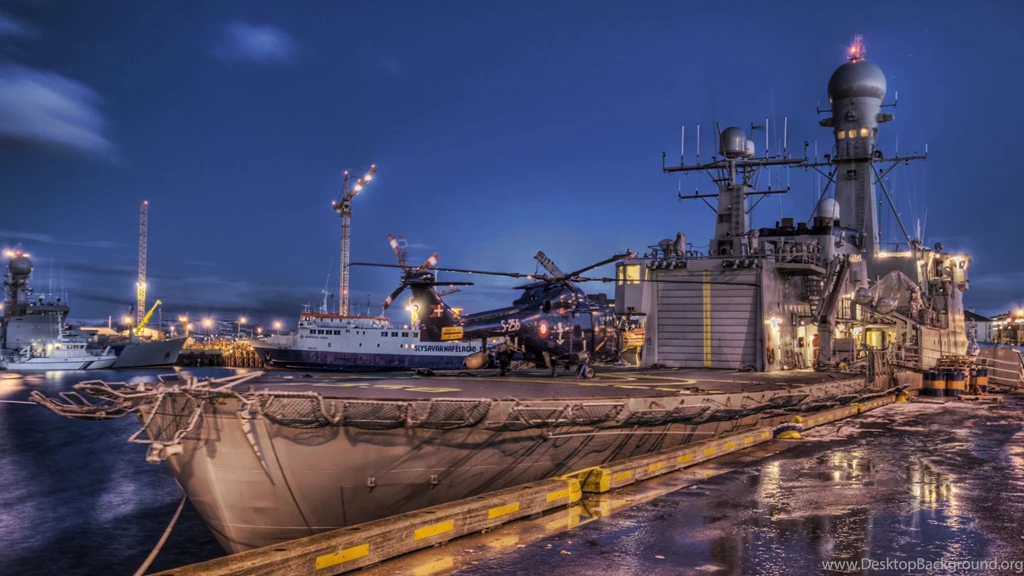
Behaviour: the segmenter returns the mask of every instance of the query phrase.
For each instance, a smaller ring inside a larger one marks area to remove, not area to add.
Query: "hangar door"
[[[675,270],[658,274],[654,279],[671,281],[657,282],[657,363],[663,366],[674,367],[736,369],[743,365],[758,366],[758,291],[756,270],[697,271],[687,270]]]

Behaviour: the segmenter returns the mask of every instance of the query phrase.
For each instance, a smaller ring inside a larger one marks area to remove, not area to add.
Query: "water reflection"
[[[50,394],[71,390],[72,385],[83,380],[132,381],[153,380],[157,374],[169,373],[169,369],[156,370],[51,372],[21,376],[15,373],[0,373],[0,429],[0,574],[96,574],[133,573],[156,543],[174,511],[182,492],[166,468],[146,463],[144,446],[128,444],[125,439],[138,428],[138,421],[131,417],[103,422],[77,421],[59,417],[35,405],[9,402],[24,402],[33,389]],[[223,554],[193,509],[189,506],[152,569],[165,569]],[[234,371],[210,370],[209,375],[222,377]]]

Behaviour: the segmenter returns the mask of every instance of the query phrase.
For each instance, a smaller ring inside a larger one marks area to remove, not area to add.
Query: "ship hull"
[[[221,545],[231,554],[526,483],[759,426],[775,425],[791,418],[776,409],[790,401],[829,397],[864,390],[863,378],[801,386],[737,387],[738,393],[665,394],[668,376],[658,376],[645,394],[632,376],[623,390],[612,384],[573,384],[571,379],[525,379],[510,386],[503,380],[434,378],[359,380],[319,383],[319,378],[282,381],[284,397],[257,397],[243,406],[236,395],[188,408],[202,410],[203,416],[182,441],[183,452],[167,457],[167,464]],[[464,414],[483,406],[484,411],[474,423],[450,426],[454,414]],[[335,386],[344,386],[348,397],[318,396]],[[647,421],[650,414],[676,414],[681,420]],[[425,395],[425,399],[393,402],[379,399]],[[721,411],[688,420],[688,416],[709,408]],[[330,423],[321,416],[327,413],[339,414],[340,422]],[[478,400],[488,396],[515,397],[519,400]],[[322,411],[312,420],[308,419],[310,405]],[[425,424],[436,412],[444,422]],[[400,414],[389,423],[387,413]],[[166,432],[163,422],[151,424]]]
[[[474,347],[471,351],[450,355],[367,353],[347,352],[336,352],[317,350],[302,350],[254,345],[254,349],[265,367],[275,369],[341,372],[376,372],[423,369],[438,370],[453,370],[462,369],[465,357],[479,349]]]
[[[112,357],[92,358],[48,359],[38,358],[23,362],[13,362],[0,364],[11,372],[41,372],[63,370],[98,370],[112,367],[117,358]]]
[[[175,364],[185,342],[184,338],[163,340],[125,342],[111,346],[117,354],[117,358],[112,367],[117,368],[129,368],[167,366],[171,366]]]

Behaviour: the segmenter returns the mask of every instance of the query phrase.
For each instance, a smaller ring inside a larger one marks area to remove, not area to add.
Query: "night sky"
[[[64,289],[77,322],[119,318],[134,300],[139,202],[149,200],[149,302],[162,299],[165,319],[180,313],[294,322],[303,303],[316,303],[324,286],[337,293],[339,218],[331,208],[346,168],[359,175],[376,162],[380,174],[354,202],[352,260],[393,263],[386,234],[404,235],[416,264],[437,250],[442,265],[533,272],[538,248],[568,271],[628,249],[639,251],[682,230],[697,248],[707,245],[714,217],[702,203],[676,200],[679,178],[661,172],[661,152],[678,161],[680,124],[688,124],[687,155],[693,160],[695,124],[702,123],[702,158],[711,157],[713,122],[744,127],[771,116],[771,141],[782,141],[782,116],[789,116],[789,151],[798,156],[806,140],[826,154],[832,146],[830,130],[818,126],[815,105],[827,105],[826,84],[855,34],[863,34],[868,58],[883,67],[889,82],[888,103],[899,90],[896,121],[880,126],[880,147],[888,153],[930,150],[929,161],[899,168],[888,178],[909,228],[920,218],[927,241],[974,255],[967,305],[992,314],[1024,304],[1024,262],[1017,215],[1024,212],[1018,167],[1024,121],[1016,109],[1024,84],[1016,59],[1024,55],[1024,2],[669,2],[302,1],[123,2],[0,2],[0,248],[20,247],[34,256],[36,293]],[[754,214],[754,227],[772,225],[782,214],[806,221],[822,181],[801,169],[769,175],[775,187],[791,182],[792,193],[764,201]],[[352,291],[360,313],[380,311],[380,301],[399,283],[397,270],[353,268]],[[447,298],[471,312],[509,303],[514,281],[473,278],[479,284]],[[714,191],[706,177],[682,176],[683,190]],[[887,242],[901,235],[887,209],[879,218]],[[753,137],[761,154],[763,132]]]

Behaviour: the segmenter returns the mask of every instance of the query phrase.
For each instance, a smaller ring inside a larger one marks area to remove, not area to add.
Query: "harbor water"
[[[128,382],[153,380],[156,375],[171,373],[171,368],[145,370],[52,372],[30,376],[0,371],[0,473],[0,575],[62,575],[133,574],[159,540],[184,494],[165,467],[145,462],[146,445],[127,443],[127,438],[140,427],[135,416],[100,422],[71,420],[57,416],[33,404],[23,404],[34,389],[51,396],[70,389],[79,381],[97,379]],[[188,502],[171,535],[149,571],[168,569],[224,555],[197,513]],[[220,377],[247,371],[242,369],[217,368],[178,370],[180,374]]]

